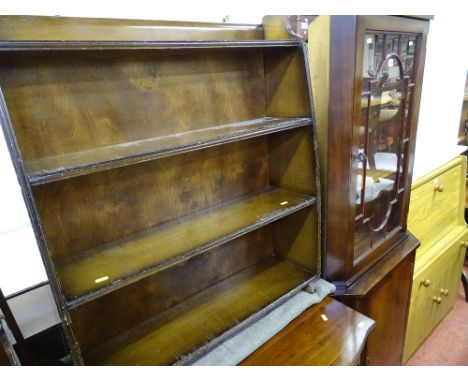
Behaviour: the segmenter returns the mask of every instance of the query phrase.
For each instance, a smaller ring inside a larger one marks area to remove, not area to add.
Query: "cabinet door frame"
[[[394,246],[406,237],[406,223],[413,170],[415,137],[418,116],[428,28],[428,22],[424,21],[391,16],[332,16],[330,26],[330,93],[328,145],[329,149],[328,162],[328,191],[327,200],[328,212],[326,254],[327,252],[327,276],[334,281],[339,289],[345,289],[350,285]],[[410,138],[408,150],[407,167],[404,176],[405,192],[402,199],[400,225],[386,240],[375,246],[371,253],[357,262],[354,253],[355,219],[355,195],[351,190],[356,190],[356,180],[353,176],[352,157],[356,149],[356,140],[354,134],[356,124],[360,124],[360,112],[361,94],[363,41],[366,30],[389,32],[413,33],[420,35],[420,41],[415,53],[416,63],[414,70],[414,83],[412,112],[409,118]]]

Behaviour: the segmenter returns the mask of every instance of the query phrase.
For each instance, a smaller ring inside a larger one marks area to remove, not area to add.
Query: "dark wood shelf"
[[[236,40],[206,41],[130,41],[124,40],[120,41],[96,40],[73,41],[35,40],[18,40],[16,41],[4,41],[0,43],[0,51],[21,51],[26,50],[30,51],[45,50],[111,50],[144,49],[182,49],[213,48],[264,48],[287,47],[298,47],[302,43],[298,40]]]
[[[197,150],[232,142],[310,125],[312,122],[312,118],[291,118],[265,117],[257,119],[183,132],[136,141],[64,154],[59,156],[47,157],[24,162],[26,171],[29,175],[29,182],[33,185],[37,185],[107,169],[119,167],[161,157]]]
[[[57,270],[69,307],[74,307],[141,279],[163,269],[173,266],[194,256],[246,234],[311,205],[316,202],[316,197],[303,195],[276,188],[270,189],[203,210],[176,220],[159,225],[149,230],[100,246],[57,263]]]
[[[99,365],[166,365],[178,362],[183,364],[187,358],[182,357],[197,349],[191,356],[196,358],[217,345],[223,338],[244,327],[246,323],[260,317],[268,311],[271,303],[280,298],[287,298],[290,292],[301,288],[314,277],[312,274],[290,264],[270,256],[254,266],[250,267],[196,295],[134,328],[126,331],[85,354],[85,358],[88,364]],[[219,338],[204,346],[206,338]]]

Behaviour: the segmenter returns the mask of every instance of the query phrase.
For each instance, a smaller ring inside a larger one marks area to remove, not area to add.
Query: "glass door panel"
[[[363,258],[376,246],[399,228],[402,195],[405,187],[405,178],[409,137],[409,128],[408,124],[411,105],[413,66],[414,53],[417,36],[404,34],[367,33],[365,36],[361,95],[360,124],[356,133],[357,150],[354,154],[354,173],[356,177],[356,203],[355,262]]]

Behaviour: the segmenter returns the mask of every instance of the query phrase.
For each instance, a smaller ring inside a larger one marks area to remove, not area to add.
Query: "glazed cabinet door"
[[[411,136],[410,116],[413,105],[414,71],[417,49],[420,39],[420,35],[412,33],[388,32],[365,30],[364,39],[358,42],[362,47],[362,64],[359,112],[359,122],[354,125],[353,137],[355,145],[353,152],[353,181],[356,185],[355,190],[355,236],[354,249],[355,263],[360,263],[381,243],[402,229],[403,195],[407,189],[406,178],[408,164],[409,144]]]

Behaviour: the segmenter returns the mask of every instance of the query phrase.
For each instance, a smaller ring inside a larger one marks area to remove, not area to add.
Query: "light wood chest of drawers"
[[[407,328],[403,361],[407,361],[452,307],[455,301],[467,243],[468,232],[464,218],[464,205],[466,162],[466,157],[459,156],[445,165],[437,169],[414,183],[412,189],[408,219],[408,229],[420,240],[421,245],[416,254],[410,309]]]

